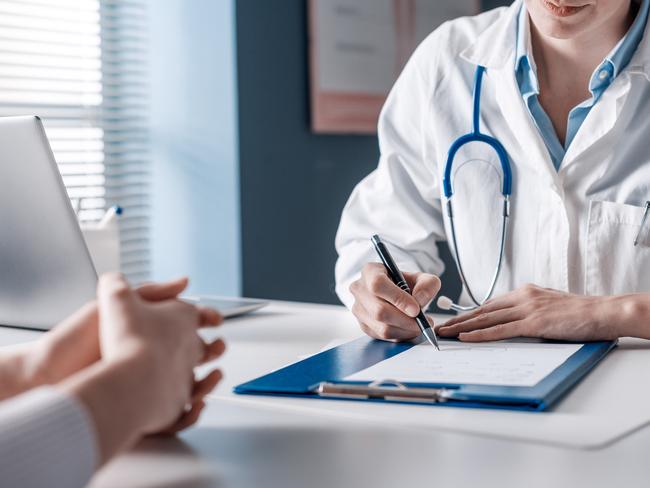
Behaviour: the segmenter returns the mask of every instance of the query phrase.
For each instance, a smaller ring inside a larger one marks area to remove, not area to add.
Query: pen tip
[[[440,350],[437,338],[435,333],[433,329],[429,327],[424,330],[423,333],[428,342],[433,346],[439,351]]]

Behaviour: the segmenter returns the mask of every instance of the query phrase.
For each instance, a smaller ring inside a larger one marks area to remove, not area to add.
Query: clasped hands
[[[107,274],[100,278],[96,301],[87,304],[35,342],[16,346],[1,355],[0,377],[6,380],[0,390],[0,399],[10,397],[39,386],[60,384],[94,368],[94,374],[127,374],[133,378],[134,387],[128,389],[126,396],[133,398],[134,409],[141,412],[134,424],[139,435],[155,433],[174,433],[195,423],[204,405],[204,398],[217,384],[223,375],[216,369],[199,381],[194,378],[193,368],[218,357],[225,351],[225,343],[220,339],[207,344],[197,334],[199,327],[214,326],[223,322],[220,314],[212,309],[194,306],[179,300],[178,295],[188,286],[187,278],[160,284],[148,284],[132,290],[120,274]]]

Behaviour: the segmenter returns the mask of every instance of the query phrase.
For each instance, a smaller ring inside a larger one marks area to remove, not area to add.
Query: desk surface
[[[130,487],[171,486],[300,487],[363,486],[384,487],[429,485],[434,478],[438,486],[465,487],[552,486],[556,487],[647,486],[650,473],[650,430],[646,427],[602,449],[590,450],[571,449],[462,433],[382,427],[376,423],[355,422],[349,419],[301,414],[297,411],[268,407],[263,403],[242,403],[230,393],[232,386],[255,376],[258,372],[276,369],[335,343],[356,338],[359,333],[352,317],[341,307],[279,303],[253,315],[229,321],[218,331],[228,343],[228,351],[221,364],[226,376],[217,394],[210,398],[199,425],[175,438],[149,438],[105,467],[90,484],[94,488],[120,486]],[[0,345],[31,340],[37,333],[12,329],[0,329]],[[649,348],[644,342],[632,347]]]

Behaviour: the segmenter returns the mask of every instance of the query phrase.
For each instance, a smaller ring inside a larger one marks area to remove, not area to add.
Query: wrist
[[[615,302],[615,306],[611,307],[611,320],[619,324],[620,332],[618,337],[634,337],[650,339],[650,294],[631,294],[614,297]]]
[[[30,388],[46,385],[50,385],[55,383],[52,367],[53,362],[52,358],[54,353],[49,337],[46,335],[34,343],[30,349],[25,351],[21,360],[23,376],[30,385]]]
[[[19,391],[14,394],[44,385],[50,385],[57,382],[56,362],[54,359],[57,353],[52,344],[51,336],[47,334],[38,340],[32,343],[17,346],[7,351],[6,359],[3,357],[2,367]],[[67,355],[77,351],[66,351]],[[7,384],[6,380],[2,383]]]
[[[133,366],[132,359],[125,357],[122,361],[100,361],[62,382],[60,387],[73,396],[84,406],[90,417],[94,426],[102,465],[120,451],[132,445],[146,433],[146,422],[150,409],[142,395],[143,391],[142,385],[147,381],[137,372],[141,369]]]
[[[0,399],[11,397],[43,384],[40,380],[38,370],[34,356],[36,348],[34,344],[25,344],[12,347],[4,350],[0,356]]]

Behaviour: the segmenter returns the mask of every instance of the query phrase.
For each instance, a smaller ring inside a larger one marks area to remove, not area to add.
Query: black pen
[[[387,248],[378,235],[373,235],[371,240],[373,245],[386,269],[391,280],[400,288],[411,295],[412,293],[402,273],[397,266]],[[440,350],[434,329],[430,325],[421,307],[420,312],[415,318],[416,322],[425,338],[438,350]]]

